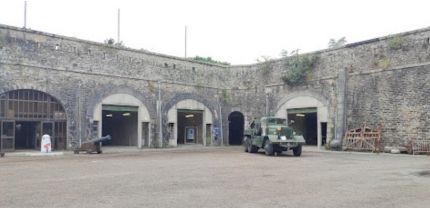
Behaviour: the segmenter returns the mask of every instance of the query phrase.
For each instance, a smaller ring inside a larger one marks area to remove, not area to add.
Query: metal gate
[[[15,148],[15,122],[13,121],[1,121],[1,144],[0,142],[1,150],[4,151],[13,151]]]

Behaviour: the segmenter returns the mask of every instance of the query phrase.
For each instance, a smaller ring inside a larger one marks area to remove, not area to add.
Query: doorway
[[[111,137],[110,141],[103,142],[103,145],[122,146],[138,146],[138,107],[128,106],[102,105],[102,135],[105,136],[109,134]]]
[[[320,145],[326,145],[327,143],[327,124],[326,122],[322,122],[321,125],[322,144]]]
[[[298,108],[296,109],[289,109],[287,110],[288,114],[288,121],[290,125],[294,130],[296,133],[303,136],[305,140],[307,145],[318,145],[318,131],[317,112],[317,108]]]
[[[15,149],[37,149],[37,143],[38,145],[37,139],[41,138],[40,131],[40,122],[33,122],[17,121],[15,127]]]
[[[177,144],[203,144],[203,111],[195,110],[178,110],[177,113],[178,125]]]
[[[241,145],[242,143],[244,128],[244,117],[242,113],[240,112],[235,111],[230,114],[228,118],[229,122],[229,144],[232,145]]]

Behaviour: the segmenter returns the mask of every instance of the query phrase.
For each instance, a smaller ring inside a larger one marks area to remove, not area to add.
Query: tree
[[[344,37],[342,37],[336,41],[335,39],[330,39],[328,44],[328,48],[336,48],[344,46],[347,42],[346,38]]]

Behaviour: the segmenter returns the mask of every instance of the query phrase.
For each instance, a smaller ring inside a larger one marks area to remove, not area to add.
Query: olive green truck
[[[264,149],[266,155],[270,156],[275,154],[280,155],[284,151],[293,150],[294,156],[300,156],[302,151],[302,145],[306,143],[302,135],[296,135],[292,128],[288,127],[286,119],[274,117],[261,117],[263,118],[254,119],[250,124],[249,128],[244,132],[244,136],[243,143],[245,152],[256,153],[260,149]]]

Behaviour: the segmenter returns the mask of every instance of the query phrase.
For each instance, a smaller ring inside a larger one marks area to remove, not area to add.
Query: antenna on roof
[[[27,24],[27,1],[24,1],[24,28],[26,28]]]
[[[118,7],[118,17],[117,32],[117,43],[120,43],[120,10]]]
[[[185,58],[187,58],[187,26],[185,26]]]

